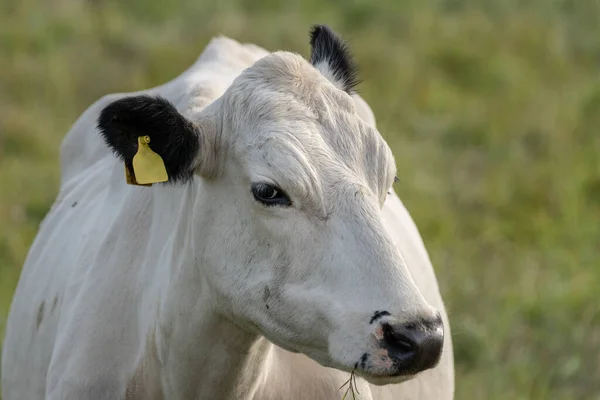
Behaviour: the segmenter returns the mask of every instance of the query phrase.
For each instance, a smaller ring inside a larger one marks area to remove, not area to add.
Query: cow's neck
[[[195,257],[192,244],[187,245],[179,248],[192,249],[180,253],[174,252],[168,256],[173,258],[168,275],[168,284],[161,290],[160,301],[159,322],[155,333],[158,357],[161,365],[163,390],[167,398],[182,399],[251,399],[261,383],[266,379],[268,358],[272,350],[273,345],[259,335],[249,333],[215,311],[215,297],[201,272],[195,266]],[[189,213],[182,209],[182,219],[177,222],[171,240],[175,243],[184,243],[194,236],[193,232],[194,226],[202,226],[201,221],[184,221],[193,211]]]
[[[267,372],[265,362],[272,345],[263,339],[245,332],[226,319],[213,312],[199,300],[195,305],[192,301],[185,307],[171,309],[170,316],[161,322],[162,329],[157,334],[158,349],[163,369],[164,391],[168,398],[183,399],[251,399]]]

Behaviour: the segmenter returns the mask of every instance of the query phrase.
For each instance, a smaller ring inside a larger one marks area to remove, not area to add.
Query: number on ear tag
[[[133,170],[137,184],[141,184],[142,185],[168,181],[168,175],[162,158],[149,147],[150,137],[146,135],[138,137],[138,150],[136,154],[133,158]]]

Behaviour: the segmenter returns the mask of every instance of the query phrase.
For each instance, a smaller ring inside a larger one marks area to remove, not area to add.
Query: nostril
[[[400,332],[396,330],[389,324],[383,324],[382,327],[383,335],[383,339],[390,349],[399,355],[407,356],[411,357],[416,350],[416,344],[405,335]]]
[[[398,349],[403,352],[409,354],[407,353],[412,353],[414,350],[414,344],[408,341],[404,340],[397,340],[395,344]]]
[[[443,345],[443,325],[435,321],[418,321],[414,322],[396,325],[385,323],[381,325],[382,333],[382,344],[387,350],[387,354],[394,362],[402,373],[409,374],[413,374],[434,367],[438,363],[441,356]]]

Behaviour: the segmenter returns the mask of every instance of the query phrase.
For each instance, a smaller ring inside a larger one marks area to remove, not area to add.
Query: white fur
[[[361,374],[378,386],[358,377],[358,399],[453,399],[454,384],[453,357],[448,320],[429,258],[411,217],[395,194],[388,195],[395,171],[392,154],[377,131],[370,107],[358,96],[344,94],[300,56],[284,52],[272,53],[222,37],[213,39],[195,64],[177,79],[142,93],[161,94],[198,125],[202,137],[196,177],[190,185],[138,187],[125,184],[123,166],[104,144],[94,125],[101,109],[115,99],[133,93],[108,95],[91,106],[76,122],[61,145],[61,189],[30,250],[10,311],[2,360],[3,400],[214,399],[342,399],[341,387],[361,354],[375,351],[369,319],[374,310],[388,310],[400,321],[441,311],[445,326],[444,352],[440,364],[406,382]],[[289,194],[295,206],[288,208],[264,208],[253,199],[249,189],[251,181],[274,181]]]
[[[344,81],[337,78],[329,65],[326,61],[321,61],[315,64],[314,67],[316,69],[328,80],[336,87],[341,90],[344,90]]]

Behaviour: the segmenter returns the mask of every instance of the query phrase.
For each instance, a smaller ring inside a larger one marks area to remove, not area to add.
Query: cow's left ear
[[[194,171],[198,163],[201,139],[199,128],[177,111],[173,104],[163,98],[142,95],[122,98],[111,103],[102,110],[98,119],[98,127],[105,141],[112,150],[124,161],[126,166],[131,170],[132,161],[139,149],[138,138],[148,136],[150,149],[162,158],[168,177],[168,181],[173,183],[189,181],[193,177]]]
[[[311,56],[310,58],[311,64],[340,89],[341,89],[352,95],[358,82],[358,68],[350,52],[348,44],[330,28],[326,25],[314,25],[311,30],[310,34]]]

